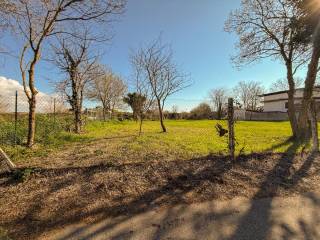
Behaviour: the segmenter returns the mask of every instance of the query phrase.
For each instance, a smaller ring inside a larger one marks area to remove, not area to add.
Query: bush
[[[25,121],[23,120],[18,120],[17,124],[17,128],[15,131],[15,124],[14,120],[10,121],[6,120],[8,121],[2,121],[0,124],[0,144],[11,145],[17,144],[19,145],[23,144],[24,141],[27,134],[27,125],[25,125]]]
[[[213,117],[213,113],[210,106],[209,105],[205,103],[201,103],[201,104],[196,107],[197,108],[192,109],[189,115],[189,119],[196,120],[208,119],[212,119]]]

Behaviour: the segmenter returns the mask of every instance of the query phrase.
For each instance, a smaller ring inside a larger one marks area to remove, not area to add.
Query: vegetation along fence
[[[28,100],[23,92],[16,91],[11,94],[10,93],[5,96],[0,96],[0,145],[8,145],[13,146],[25,144],[28,132]],[[36,139],[38,143],[46,144],[54,140],[54,135],[57,134],[63,130],[70,130],[72,123],[72,116],[63,102],[57,97],[41,94],[39,94],[37,98],[36,119]]]

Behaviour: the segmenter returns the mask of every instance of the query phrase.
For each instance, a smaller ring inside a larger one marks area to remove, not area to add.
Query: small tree
[[[189,118],[194,119],[200,120],[205,119],[211,119],[212,117],[212,111],[210,105],[206,103],[202,103],[190,111],[190,115]]]
[[[138,119],[143,108],[143,106],[146,100],[146,97],[136,92],[132,93],[128,93],[126,97],[123,98],[123,101],[130,106],[133,112],[133,116],[134,120],[138,120]]]
[[[57,85],[57,90],[65,96],[68,102],[71,106],[74,116],[74,129],[75,133],[80,133],[82,125],[82,109],[84,97],[84,91],[86,86],[90,81],[95,68],[96,58],[95,56],[89,56],[90,41],[86,33],[82,39],[64,39],[60,40],[60,47],[55,49],[56,57],[55,63],[60,70],[65,76],[64,80],[60,81]]]
[[[123,101],[130,106],[133,112],[133,116],[135,120],[140,120],[139,135],[141,134],[142,130],[142,124],[144,119],[144,115],[146,110],[147,99],[146,96],[136,92],[132,93],[128,93],[126,97],[124,97]]]
[[[86,94],[89,99],[94,100],[101,102],[103,111],[103,119],[106,120],[106,116],[109,111],[111,119],[113,117],[114,111],[116,107],[121,107],[122,100],[127,90],[127,86],[122,79],[110,70],[103,66],[99,65],[96,72],[89,83],[87,89],[87,94]]]
[[[164,117],[163,112],[165,103],[169,96],[187,87],[188,85],[185,74],[181,74],[178,69],[172,58],[172,51],[170,47],[161,43],[160,38],[145,48],[142,48],[136,52],[132,58],[132,63],[139,73],[139,82],[145,82],[150,88],[158,106],[159,116],[161,127],[163,132],[166,132],[167,130],[164,124]]]
[[[217,119],[219,120],[222,118],[225,111],[224,106],[227,102],[227,90],[223,88],[218,88],[216,89],[212,89],[209,93],[209,97],[214,107],[214,109],[217,113]]]

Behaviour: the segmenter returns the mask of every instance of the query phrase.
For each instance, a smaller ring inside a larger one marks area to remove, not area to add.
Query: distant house
[[[262,98],[263,107],[263,111],[266,112],[281,112],[286,113],[288,110],[288,91],[281,91],[277,92],[270,93],[264,94],[259,96]],[[296,107],[298,109],[300,108],[303,95],[303,88],[300,88],[296,90],[294,98]],[[320,86],[318,86],[314,88],[313,96],[315,100],[318,104],[316,105],[320,105]]]
[[[263,112],[259,112],[249,111],[241,109],[235,110],[235,118],[239,120],[265,121],[288,121],[288,91],[279,91],[277,92],[269,93],[258,96],[261,97],[261,102],[263,105]],[[303,95],[303,88],[298,88],[295,92],[294,100],[297,112],[298,113],[301,106],[302,99]],[[317,115],[320,121],[320,86],[314,87],[313,97],[316,102],[316,106],[318,114]]]

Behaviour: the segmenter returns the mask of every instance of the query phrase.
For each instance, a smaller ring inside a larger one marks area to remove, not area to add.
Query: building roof
[[[268,93],[260,95],[259,96],[259,97],[263,97],[268,96],[281,94],[286,93],[288,93],[288,90],[283,90],[285,91],[280,91],[276,92]],[[317,89],[320,89],[320,86],[316,86],[313,88]],[[298,88],[295,90],[304,90],[304,88]]]

